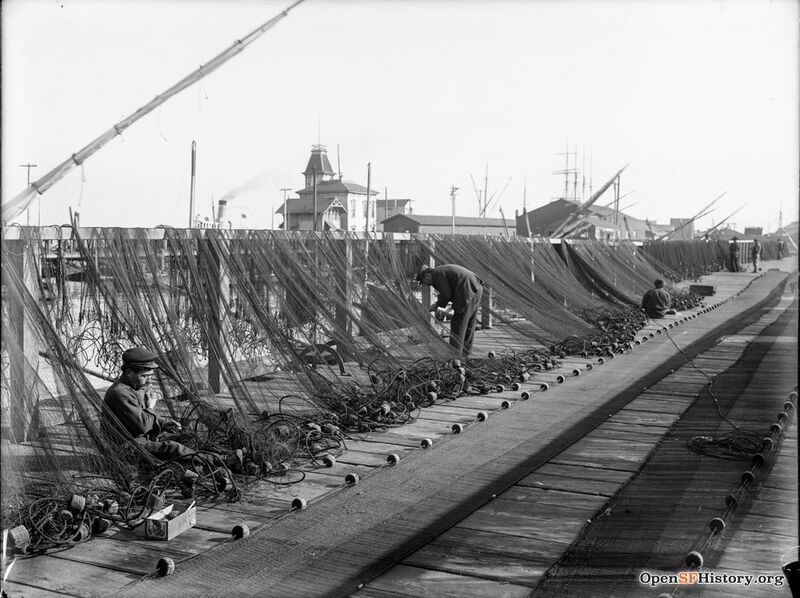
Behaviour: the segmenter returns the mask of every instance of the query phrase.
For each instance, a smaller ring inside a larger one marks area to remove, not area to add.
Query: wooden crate
[[[172,504],[150,515],[145,521],[145,536],[149,539],[169,541],[185,531],[193,527],[196,523],[196,510],[195,503],[193,502],[178,514],[174,515],[181,507],[180,505]]]
[[[704,285],[694,284],[689,286],[689,291],[694,294],[701,296],[712,296],[716,293],[714,285]]]

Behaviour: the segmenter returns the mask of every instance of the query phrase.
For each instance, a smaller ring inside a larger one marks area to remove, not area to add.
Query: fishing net
[[[465,395],[490,393],[556,367],[565,355],[600,355],[623,350],[645,321],[637,301],[654,279],[701,267],[707,254],[686,249],[678,266],[633,246],[471,236],[360,236],[355,234],[163,229],[66,229],[64,238],[49,229],[19,228],[17,240],[4,240],[2,357],[3,525],[29,531],[28,549],[35,551],[87,540],[103,521],[127,527],[138,526],[149,512],[175,497],[197,500],[239,500],[252,484],[286,484],[301,480],[306,470],[343,451],[351,434],[387,429],[415,420],[419,407]],[[459,263],[479,274],[485,284],[485,313],[517,336],[519,347],[499,355],[461,359],[448,342],[446,322],[433,322],[414,274],[430,263]],[[129,436],[101,425],[104,390],[120,375],[121,353],[139,345],[156,352],[160,366],[149,392],[159,397],[158,414],[183,424],[171,438],[192,450],[191,459],[159,461]]]
[[[479,274],[493,294],[492,314],[500,321],[522,332],[534,343],[548,345],[561,339],[567,334],[587,334],[593,331],[593,325],[582,317],[583,311],[602,306],[604,302],[589,295],[579,281],[571,274],[548,241],[532,241],[522,238],[512,238],[464,236],[431,236],[422,241],[435,263],[454,263],[462,265]]]
[[[640,250],[655,267],[668,276],[669,280],[675,281],[684,280],[695,280],[702,276],[725,269],[727,256],[727,242],[724,246],[722,241],[715,240],[710,242],[686,241],[672,241],[668,243],[658,242],[645,242]]]

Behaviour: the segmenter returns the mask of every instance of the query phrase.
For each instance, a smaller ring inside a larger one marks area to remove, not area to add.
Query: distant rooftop
[[[333,175],[335,174],[327,157],[326,146],[322,145],[312,146],[312,152],[305,170],[302,174],[307,175],[312,175],[315,171],[316,174]]]
[[[323,193],[347,193],[367,195],[367,188],[359,184],[352,182],[335,179],[317,183],[316,188],[318,194]],[[307,187],[295,192],[299,195],[308,195],[313,194],[313,187]],[[378,190],[370,189],[370,195],[378,195]]]
[[[416,222],[421,225],[436,226],[442,226],[451,225],[453,221],[452,216],[431,215],[409,214],[397,214],[382,221],[383,223],[397,219],[407,219]],[[501,218],[462,217],[456,215],[454,223],[458,226],[491,226],[502,227],[511,223]]]

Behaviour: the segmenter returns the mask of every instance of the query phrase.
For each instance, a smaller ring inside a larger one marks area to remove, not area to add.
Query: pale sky
[[[197,141],[196,210],[210,215],[212,201],[229,196],[229,215],[247,213],[247,226],[270,228],[283,188],[300,189],[312,144],[323,143],[335,170],[339,153],[343,178],[366,186],[367,164],[371,163],[371,187],[393,198],[411,198],[416,214],[451,214],[450,186],[458,186],[456,214],[474,217],[488,164],[488,189],[509,219],[526,203],[531,210],[564,193],[564,151],[578,149],[577,162],[596,189],[629,161],[621,180],[622,207],[631,215],[665,223],[672,217],[690,217],[725,191],[717,210],[697,223],[709,227],[744,206],[728,223],[776,229],[781,208],[784,224],[798,219],[798,4],[793,0],[670,1],[666,0],[426,0],[306,0],[245,51],[132,126],[45,193],[29,210],[30,224],[67,224],[69,208],[81,211],[81,225],[135,227],[188,225],[191,142]],[[289,5],[290,0],[2,0],[2,197],[5,202],[26,188],[26,163],[33,181]],[[613,200],[610,190],[599,205]]]

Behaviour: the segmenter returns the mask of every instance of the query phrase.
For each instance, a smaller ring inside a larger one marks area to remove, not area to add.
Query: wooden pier
[[[752,419],[763,413],[774,419],[776,407],[751,402],[753,397],[768,397],[780,406],[796,383],[796,288],[784,287],[785,273],[770,270],[761,275],[718,273],[703,280],[717,289],[706,310],[666,317],[639,332],[639,345],[631,352],[606,361],[572,358],[557,372],[543,372],[517,390],[461,399],[421,410],[416,423],[354,438],[332,468],[308,463],[303,482],[287,485],[261,483],[247,490],[244,502],[203,506],[198,511],[197,526],[167,543],[143,539],[142,532],[111,531],[71,549],[16,561],[9,577],[9,596],[297,596],[355,596],[368,598],[563,595],[564,588],[576,583],[572,596],[653,595],[676,588],[636,586],[633,565],[597,568],[580,563],[582,541],[604,525],[612,534],[616,503],[626,490],[649,477],[648,467],[687,451],[673,435],[710,379],[728,372],[754,343],[763,348],[747,387],[730,407],[732,420]],[[708,557],[715,570],[779,572],[780,553],[797,544],[796,415],[793,411],[777,452],[777,460],[762,475]],[[673,528],[652,529],[649,519],[638,525],[634,541],[655,543],[653,568],[681,571],[683,556],[692,546],[746,464],[714,461],[707,472],[685,483],[683,508],[692,508],[694,498],[715,501],[699,516]],[[476,353],[519,348],[519,340],[498,325],[478,332]],[[720,426],[720,418],[705,405],[694,432],[711,434]],[[175,574],[160,579],[153,571],[160,557],[170,557],[178,564]],[[239,541],[230,537],[233,525],[247,524],[252,535]],[[758,559],[748,560],[747,544],[765,547]],[[643,495],[658,503],[657,480]],[[306,509],[291,510],[294,499],[304,499]],[[715,590],[683,587],[687,595]],[[358,474],[359,484],[347,484],[347,475]],[[707,595],[769,595],[730,592]]]

